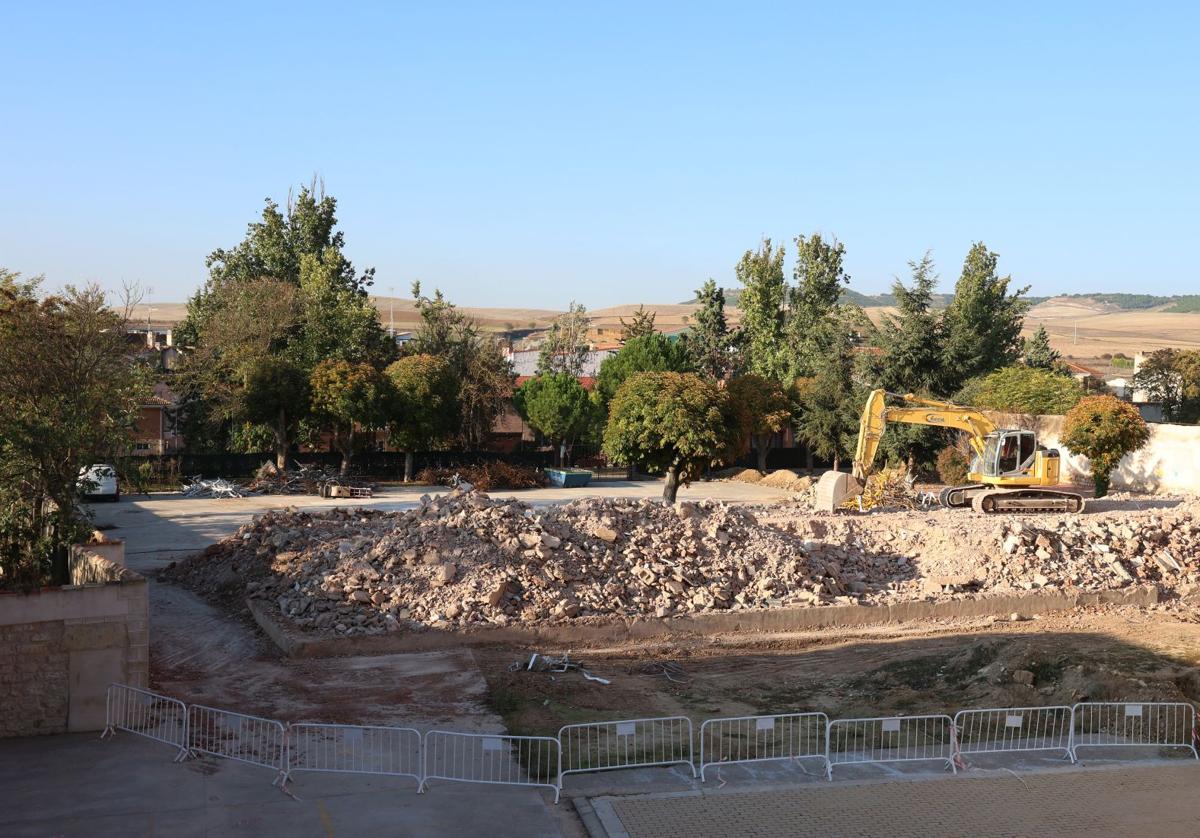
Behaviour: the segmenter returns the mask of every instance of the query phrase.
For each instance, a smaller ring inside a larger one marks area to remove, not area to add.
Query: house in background
[[[132,456],[159,456],[172,454],[182,450],[184,439],[176,430],[175,421],[176,396],[165,383],[159,382],[154,387],[153,393],[140,404],[132,439],[131,452]]]

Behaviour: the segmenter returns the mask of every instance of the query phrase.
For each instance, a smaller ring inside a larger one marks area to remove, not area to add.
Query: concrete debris
[[[397,512],[341,508],[318,514],[287,509],[268,512],[218,544],[165,570],[161,576],[233,605],[249,596],[270,603],[301,631],[325,635],[372,635],[395,631],[679,617],[692,614],[834,604],[884,604],[920,599],[955,599],[1034,590],[1096,590],[1148,583],[1168,587],[1200,584],[1200,502],[1184,502],[1173,508],[1078,516],[983,516],[959,509],[835,516],[798,512],[792,503],[753,508],[706,501],[669,506],[652,500],[586,498],[561,505],[538,507],[461,488],[436,498],[422,496],[418,508]]]
[[[197,476],[188,480],[181,490],[181,494],[189,498],[240,498],[254,495],[255,493],[238,484],[221,478],[213,479],[207,479]]]
[[[611,681],[593,674],[585,668],[585,664],[581,661],[572,661],[568,653],[560,657],[554,657],[537,653],[533,653],[527,663],[519,660],[509,666],[509,672],[522,671],[557,673],[564,673],[570,671],[578,671],[586,680],[604,685],[610,685]]]

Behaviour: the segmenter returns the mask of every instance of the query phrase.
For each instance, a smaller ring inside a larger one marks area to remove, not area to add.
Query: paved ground
[[[436,783],[421,796],[410,779],[321,774],[299,775],[292,787],[298,801],[273,788],[271,770],[207,757],[173,765],[171,747],[122,733],[115,739],[101,742],[95,734],[0,740],[0,834],[8,838],[85,838],[285,836],[289,838],[378,835],[389,836],[487,835],[492,836],[576,836],[581,834],[567,806],[554,806],[540,790]]]
[[[1196,794],[1200,768],[1193,760],[1177,764],[1065,769],[1032,773],[995,773],[948,778],[806,786],[757,791],[695,791],[592,799],[592,803],[610,838],[695,838],[699,836],[755,836],[759,838],[886,836],[893,838],[1100,838],[1135,835],[1139,838],[1192,838],[1200,833],[1200,795]]]

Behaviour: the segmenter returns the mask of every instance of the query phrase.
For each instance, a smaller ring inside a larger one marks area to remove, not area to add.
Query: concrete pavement
[[[0,740],[0,833],[8,838],[114,838],[230,836],[286,836],[292,838],[347,836],[577,836],[582,834],[567,806],[553,806],[551,794],[532,789],[433,782],[426,793],[418,795],[411,779],[331,774],[299,774],[292,786],[294,800],[272,786],[272,770],[208,757],[172,764],[173,748],[121,732],[114,740],[101,741],[97,735],[84,734]]]

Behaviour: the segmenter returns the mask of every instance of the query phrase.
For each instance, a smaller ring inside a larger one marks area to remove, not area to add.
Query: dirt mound
[[[771,472],[760,480],[761,484],[767,486],[795,492],[802,492],[807,490],[814,484],[811,477],[801,475],[795,471],[787,469],[781,469]]]

